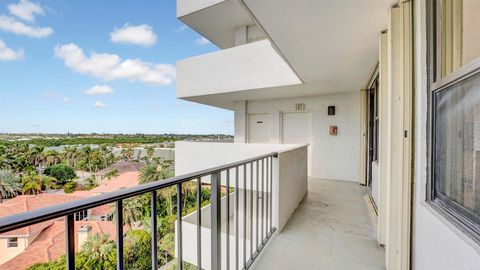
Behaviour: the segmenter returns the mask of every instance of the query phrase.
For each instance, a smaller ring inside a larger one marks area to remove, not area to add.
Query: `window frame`
[[[478,244],[480,244],[480,217],[463,206],[444,195],[438,192],[439,188],[439,182],[435,178],[435,167],[436,143],[435,139],[436,121],[435,115],[436,111],[435,95],[440,92],[449,90],[449,88],[466,80],[476,75],[480,74],[480,57],[440,79],[440,74],[441,65],[439,55],[440,48],[438,30],[441,24],[437,19],[439,14],[437,10],[437,0],[427,0],[427,89],[428,93],[427,142],[427,153],[428,161],[426,202],[433,208]]]
[[[18,237],[9,237],[7,240],[7,248],[17,248],[18,246]],[[11,241],[14,239],[15,239],[15,241]]]

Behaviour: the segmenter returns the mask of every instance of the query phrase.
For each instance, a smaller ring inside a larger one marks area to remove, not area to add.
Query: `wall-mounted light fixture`
[[[328,115],[335,115],[335,106],[328,106]]]

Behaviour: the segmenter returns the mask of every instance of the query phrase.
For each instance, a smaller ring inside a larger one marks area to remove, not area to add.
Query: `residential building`
[[[51,226],[56,220],[51,220],[38,223],[34,225],[25,227],[5,233],[0,234],[0,266],[4,263],[25,251],[27,247],[33,243],[45,229]],[[60,203],[73,201],[80,198],[75,196],[43,193],[38,195],[21,195],[0,204],[0,217],[4,217],[9,215],[31,211],[37,209],[54,205]]]
[[[15,230],[0,234],[0,269],[25,269],[36,263],[48,262],[59,258],[66,253],[63,248],[65,245],[65,222],[63,217],[42,222]],[[36,195],[21,195],[4,202],[0,206],[0,217],[5,217],[10,215],[24,213],[38,209],[63,203],[72,202],[82,198],[86,198],[138,185],[139,171],[128,171],[88,191],[77,191],[70,194],[48,193],[43,193]],[[108,234],[113,240],[115,233],[115,227],[112,221],[112,210],[115,206],[111,204],[105,204],[75,213],[76,243],[76,250],[78,251],[84,241],[93,233]]]
[[[480,269],[480,223],[477,154],[477,111],[480,106],[480,95],[477,74],[480,69],[480,35],[473,29],[479,24],[480,2],[467,0],[440,1],[285,1],[221,0],[203,1],[177,0],[177,18],[219,47],[219,51],[177,61],[177,98],[235,111],[235,146],[214,147],[178,143],[176,147],[176,169],[180,174],[220,165],[217,159],[232,161],[242,155],[237,152],[260,154],[282,149],[279,144],[308,144],[308,191],[304,190],[300,197],[306,196],[285,226],[277,219],[277,234],[260,254],[249,257],[254,269]],[[197,260],[195,249],[190,249],[182,256],[192,263]],[[306,181],[292,177],[292,172],[285,172],[300,186]],[[271,149],[261,152],[259,144],[269,144]],[[290,204],[296,206],[299,198],[292,196]],[[289,200],[278,190],[281,203]],[[369,226],[369,213],[373,212],[373,226]],[[184,222],[196,223],[194,218],[186,218]],[[199,161],[207,148],[210,154]],[[346,196],[344,190],[357,193]],[[220,269],[208,264],[206,269]]]
[[[60,259],[61,256],[65,255],[65,251],[64,247],[66,244],[65,221],[61,220],[58,220],[53,222],[45,229],[40,233],[33,243],[26,247],[24,251],[11,259],[0,265],[0,269],[5,270],[9,270],[26,269],[37,263],[44,263]],[[115,225],[110,221],[81,221],[79,222],[75,222],[75,244],[75,250],[78,251],[82,248],[83,243],[91,236],[96,234],[103,235],[108,235],[110,240],[115,240]]]
[[[151,193],[151,213],[156,213],[156,191],[175,186],[179,194],[185,182],[207,183],[211,185],[210,206],[197,205],[197,211],[176,221],[176,255],[179,269],[187,262],[201,269],[316,269],[463,270],[480,269],[480,199],[478,158],[480,91],[480,37],[478,33],[480,1],[470,0],[441,1],[437,0],[294,1],[278,0],[177,0],[177,18],[219,47],[219,51],[182,60],[177,63],[177,98],[235,111],[235,143],[178,142],[175,146],[175,165],[176,177],[61,205],[47,212],[33,211],[30,218],[16,216],[0,219],[0,233],[32,225],[33,221],[59,215],[67,215],[67,227],[72,229],[75,210],[113,202],[121,210],[125,198]],[[117,269],[123,269],[123,216],[117,215]],[[75,269],[75,248],[66,244],[67,269]],[[74,230],[68,229],[66,233],[69,244],[76,240]],[[182,215],[182,197],[177,195],[177,215]],[[152,254],[152,269],[158,268],[157,253]],[[151,216],[152,224],[157,224],[157,214]],[[157,242],[152,240],[152,249],[156,249]],[[152,239],[158,239],[154,229]]]

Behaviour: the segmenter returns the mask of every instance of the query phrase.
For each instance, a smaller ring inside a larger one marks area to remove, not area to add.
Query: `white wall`
[[[416,90],[415,105],[416,109],[415,118],[416,131],[415,136],[415,166],[414,185],[413,230],[413,254],[412,259],[413,269],[422,270],[434,269],[439,270],[467,270],[480,269],[480,246],[476,244],[451,223],[425,203],[426,196],[427,162],[426,156],[427,144],[427,109],[426,44],[425,1],[415,1],[415,48],[417,56],[415,60],[416,76]]]
[[[253,144],[217,143],[176,142],[176,153],[175,170],[177,175],[198,171],[273,152],[278,152],[278,157],[273,159],[272,176],[272,225],[277,228],[277,232],[281,232],[291,216],[306,195],[308,187],[307,162],[307,145]],[[185,260],[196,265],[196,212],[184,217],[182,222],[183,236],[183,255]],[[210,212],[210,206],[205,206],[202,210],[202,268],[210,269]],[[243,205],[244,184],[243,167],[240,167],[239,180],[239,188],[231,195],[230,214],[234,216],[234,203],[236,194],[239,194],[239,206]],[[256,190],[256,173],[253,174],[253,187],[250,186],[250,175],[249,166],[247,166],[246,184],[247,196],[247,210],[250,206],[249,199],[252,190]],[[222,201],[222,243],[225,243],[226,236],[225,232],[226,208],[225,197]],[[235,187],[235,170],[231,170],[230,179],[231,187]],[[231,250],[234,251],[234,231],[232,226],[230,240]],[[243,208],[240,206],[240,224],[243,224]],[[225,172],[221,177],[222,184],[225,184]],[[222,253],[222,263],[225,263],[226,254]],[[204,177],[201,182],[209,182],[208,177]],[[231,258],[231,268],[234,269],[234,259]],[[247,224],[249,224],[250,216],[247,212]],[[255,173],[257,166],[252,166]],[[265,179],[260,177],[260,184]],[[222,252],[224,252],[224,244],[222,244]],[[256,200],[254,200],[253,207],[255,208]],[[243,233],[243,226],[239,229]],[[261,184],[258,190],[262,191]],[[232,217],[231,226],[234,222]],[[249,243],[247,239],[247,248]]]
[[[187,142],[177,141],[175,144],[175,174],[180,175],[194,172],[250,158],[274,152],[281,152],[293,148],[298,148],[294,145],[264,144],[252,144],[230,143],[217,143],[209,142],[205,143],[197,142]]]
[[[262,113],[269,113],[271,116],[271,138],[270,143],[281,143],[281,113],[294,111],[296,103],[304,103],[307,111],[311,113],[312,122],[311,126],[310,135],[312,139],[310,147],[311,157],[311,177],[340,180],[353,181],[358,182],[359,150],[359,93],[349,93],[347,94],[327,95],[310,97],[270,100],[248,101],[246,107],[247,114]],[[336,125],[338,128],[338,136],[333,136],[329,135],[329,125]],[[327,107],[333,104],[336,108],[336,116],[327,116]],[[244,125],[245,117],[235,116],[235,125]],[[241,129],[236,129],[235,137],[242,138],[246,136]],[[240,111],[235,114],[241,114]]]
[[[176,93],[178,98],[214,94],[227,93],[237,91],[300,84],[301,82],[283,59],[274,49],[270,43],[270,40],[263,40],[215,52],[177,61]]]

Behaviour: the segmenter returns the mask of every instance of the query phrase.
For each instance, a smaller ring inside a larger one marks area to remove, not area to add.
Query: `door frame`
[[[279,140],[282,145],[284,142],[283,125],[284,127],[284,114],[297,113],[297,114],[304,113],[308,115],[310,119],[310,130],[312,127],[312,115],[311,110],[306,110],[302,111],[280,111],[280,120],[279,118],[280,123],[279,128],[280,126],[279,135]],[[311,129],[310,131],[310,136],[311,134]],[[311,137],[310,140],[312,139]]]

